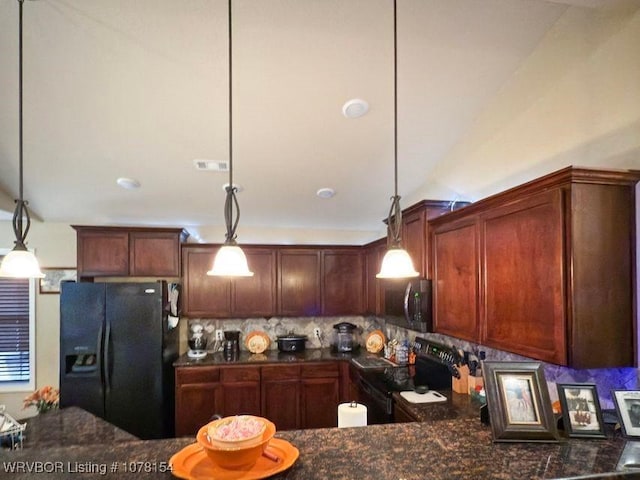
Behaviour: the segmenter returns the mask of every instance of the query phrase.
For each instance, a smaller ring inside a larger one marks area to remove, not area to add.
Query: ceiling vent
[[[198,159],[193,160],[196,170],[208,171],[227,172],[229,169],[229,165],[228,161],[224,160],[214,160]]]

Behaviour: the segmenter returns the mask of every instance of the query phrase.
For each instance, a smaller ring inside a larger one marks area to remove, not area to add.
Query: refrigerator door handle
[[[111,390],[110,367],[110,360],[111,326],[107,320],[104,340],[104,344],[103,367],[103,373],[105,389],[107,392]]]
[[[100,370],[101,379],[101,383],[104,384],[104,373],[105,373],[104,369],[103,346],[104,342],[103,341],[103,330],[104,324],[101,324],[98,332],[97,339],[97,344],[96,351],[97,359]]]

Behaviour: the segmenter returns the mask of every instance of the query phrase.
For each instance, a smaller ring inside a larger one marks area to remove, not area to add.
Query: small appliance
[[[333,338],[331,344],[333,351],[340,352],[352,352],[358,350],[360,346],[355,337],[356,332],[358,327],[352,323],[346,322],[341,322],[333,325],[334,331]]]
[[[189,340],[188,339],[189,350],[187,353],[188,357],[196,359],[203,358],[206,356],[207,352],[206,353],[207,339],[204,333],[204,327],[198,323],[192,324],[190,329],[191,333]]]
[[[240,348],[240,336],[241,332],[233,330],[234,331],[224,331],[224,338],[223,351],[225,360],[230,361],[238,359]]]

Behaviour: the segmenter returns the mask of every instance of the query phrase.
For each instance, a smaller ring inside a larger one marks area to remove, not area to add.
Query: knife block
[[[469,369],[467,365],[464,365],[457,368],[460,374],[460,378],[452,377],[452,390],[457,393],[464,394],[468,394],[468,389]]]

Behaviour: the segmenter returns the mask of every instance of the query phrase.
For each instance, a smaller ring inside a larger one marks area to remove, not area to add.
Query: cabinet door
[[[322,252],[322,269],[323,315],[361,315],[364,311],[364,262],[362,252],[358,250],[326,250]]]
[[[301,419],[301,428],[316,428],[337,427],[337,412],[340,396],[340,373],[338,362],[324,362],[315,364],[304,364],[301,369],[301,388],[300,397]]]
[[[93,230],[77,230],[77,258],[78,276],[129,276],[129,234],[125,231],[102,231],[98,229]]]
[[[222,367],[220,372],[222,388],[222,405],[220,415],[227,416],[242,414],[261,415],[260,387],[260,367],[251,367],[243,366],[241,367]]]
[[[218,381],[219,377],[219,368],[207,367],[197,367],[193,368],[176,368],[175,415],[175,436],[194,436],[200,427],[209,422],[212,416],[218,413],[222,400],[222,392],[221,385]]]
[[[250,270],[254,272],[254,276],[234,279],[233,284],[232,311],[234,316],[242,317],[261,316],[272,316],[276,314],[276,253],[275,249],[244,247],[243,250],[246,256]]]
[[[477,341],[479,320],[478,315],[479,293],[478,231],[475,218],[468,218],[451,225],[446,225],[433,231],[433,293],[434,331],[474,342]]]
[[[180,239],[178,234],[168,233],[136,232],[131,232],[129,236],[130,260],[130,275],[137,276],[149,276],[176,277],[180,276]]]
[[[183,264],[183,281],[184,285],[183,306],[183,315],[193,317],[227,317],[231,315],[231,283],[229,279],[222,277],[213,277],[206,274],[211,268],[215,254],[219,246],[199,246],[193,247],[186,245],[182,248]]]
[[[365,302],[366,303],[365,310],[368,314],[380,315],[383,313],[382,296],[382,290],[380,282],[376,277],[377,273],[380,271],[381,263],[386,245],[386,242],[375,243],[375,244],[368,246],[365,252],[366,291]]]
[[[278,309],[281,315],[319,315],[321,311],[320,266],[320,249],[283,249],[278,252]]]
[[[319,378],[315,379],[303,379],[301,382],[301,415],[302,417],[301,428],[318,428],[337,427],[337,410],[339,402],[339,379],[335,378]]]
[[[427,244],[426,229],[426,215],[424,209],[402,217],[403,223],[402,244],[411,257],[415,270],[419,272],[421,277],[426,276],[426,248]]]
[[[262,416],[273,422],[276,426],[277,430],[283,430],[296,429],[300,428],[300,370],[298,366],[280,366],[262,367],[262,381],[261,388]]]
[[[483,236],[485,291],[483,309],[484,322],[480,342],[489,346],[557,364],[566,364],[567,359],[565,326],[563,250],[563,215],[561,191],[557,189],[529,197],[523,200],[494,209],[481,217],[481,225]]]

